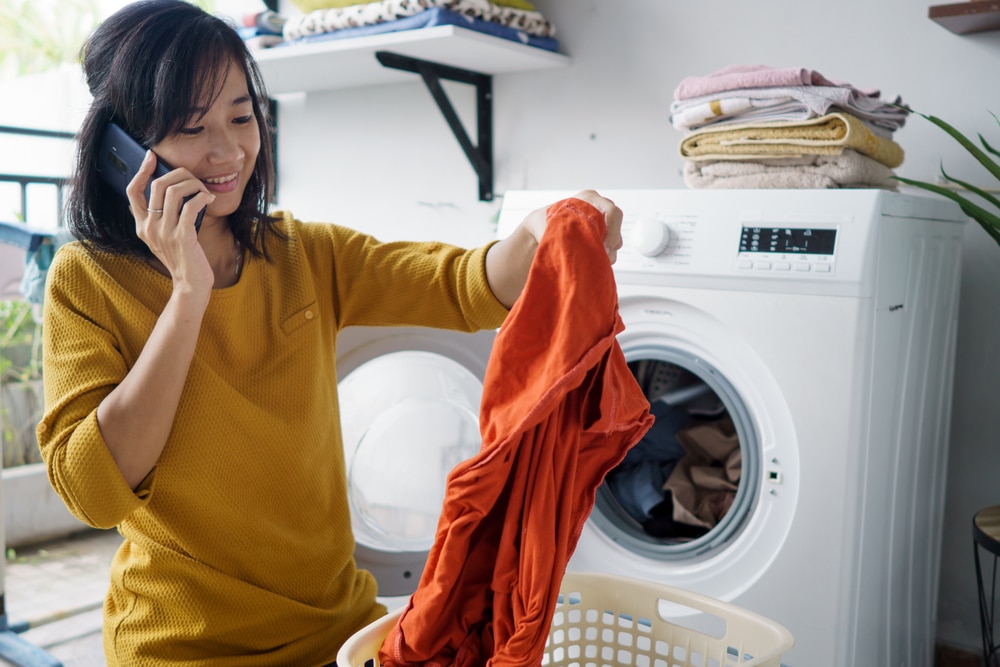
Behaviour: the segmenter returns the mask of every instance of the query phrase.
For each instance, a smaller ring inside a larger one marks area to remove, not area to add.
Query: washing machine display
[[[804,254],[833,255],[836,241],[837,229],[789,228],[785,227],[771,228],[759,227],[743,227],[740,238],[739,252],[786,254],[798,255]]]
[[[571,570],[611,572],[687,588],[751,609],[783,624],[795,635],[796,647],[782,657],[787,667],[932,666],[937,588],[964,214],[944,199],[869,190],[601,191],[623,208],[625,243],[614,266],[624,329],[618,341],[657,418],[649,434],[605,480],[569,565]],[[498,226],[503,237],[530,211],[573,191],[506,192]],[[670,615],[708,626],[693,610],[672,609]]]

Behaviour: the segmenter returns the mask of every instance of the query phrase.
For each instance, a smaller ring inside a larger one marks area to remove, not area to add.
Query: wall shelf
[[[932,6],[929,8],[928,17],[952,32],[961,35],[1000,29],[1000,1],[988,0],[967,0],[963,2]]]
[[[565,55],[453,25],[432,27],[351,38],[298,43],[254,52],[270,95],[342,89],[415,81],[414,72],[422,78],[479,178],[479,198],[483,201],[493,200],[492,75],[542,69],[569,65],[570,59]],[[477,143],[473,144],[440,84],[441,78],[473,85],[477,92]]]
[[[388,51],[405,56],[490,75],[567,66],[571,60],[565,55],[452,25],[442,26],[344,39],[315,42],[305,42],[258,51],[254,53],[271,95],[294,92],[306,92],[352,88],[415,81],[413,74],[384,67],[376,60],[375,52]]]

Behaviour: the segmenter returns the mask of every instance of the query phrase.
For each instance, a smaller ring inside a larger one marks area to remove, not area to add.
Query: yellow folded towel
[[[727,124],[702,128],[685,135],[680,144],[680,154],[687,160],[718,160],[761,159],[817,155],[840,155],[845,148],[851,148],[874,159],[891,168],[897,167],[903,162],[904,154],[902,147],[893,140],[875,135],[857,118],[850,114],[838,112],[803,121],[779,121],[759,123]]]

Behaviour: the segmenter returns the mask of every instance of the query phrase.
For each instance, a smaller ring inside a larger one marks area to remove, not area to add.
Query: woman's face
[[[185,167],[217,197],[207,208],[205,218],[207,224],[211,218],[222,218],[234,212],[239,206],[245,189],[254,169],[260,148],[260,134],[244,72],[238,63],[230,61],[221,92],[203,115],[193,117],[153,147],[154,152],[175,168]]]

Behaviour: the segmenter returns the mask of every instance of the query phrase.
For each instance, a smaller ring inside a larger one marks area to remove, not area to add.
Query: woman
[[[349,325],[420,325],[469,331],[497,327],[520,293],[545,224],[545,210],[533,212],[506,240],[470,251],[431,243],[386,243],[332,224],[303,224],[287,213],[268,214],[273,168],[264,86],[244,43],[228,24],[181,0],[145,0],[125,7],[102,24],[84,46],[84,70],[94,101],[82,127],[69,218],[76,241],[61,248],[50,270],[45,309],[46,413],[37,432],[52,484],[76,516],[95,528],[117,527],[124,539],[113,563],[105,610],[104,645],[109,665],[207,665],[323,665],[332,663],[343,640],[385,611],[376,601],[376,581],[354,563],[337,401],[335,343],[338,330]],[[113,193],[95,169],[98,145],[109,120],[152,148],[124,198]],[[589,190],[578,195],[604,213],[610,257],[620,245],[621,212],[608,200]],[[174,167],[168,174],[151,180],[158,159]],[[194,220],[205,209],[200,231]]]

